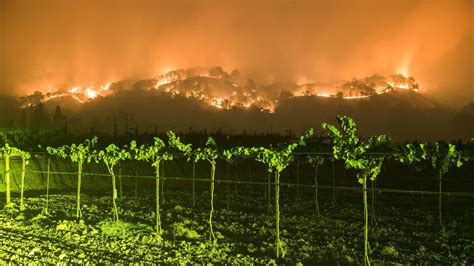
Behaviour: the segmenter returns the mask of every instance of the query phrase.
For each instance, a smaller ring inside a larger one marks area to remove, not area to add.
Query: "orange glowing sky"
[[[0,94],[26,94],[38,89],[75,85],[86,86],[131,78],[149,78],[176,68],[218,65],[229,71],[238,68],[244,74],[261,82],[268,82],[277,80],[303,82],[319,81],[328,82],[355,77],[363,77],[378,73],[383,75],[397,73],[408,74],[417,78],[422,90],[451,105],[462,105],[474,100],[473,38],[474,34],[474,0],[430,0],[424,1],[392,0],[380,1],[372,0],[258,1],[243,0],[237,1],[177,1],[47,0],[2,0],[0,6],[1,39],[0,44]]]

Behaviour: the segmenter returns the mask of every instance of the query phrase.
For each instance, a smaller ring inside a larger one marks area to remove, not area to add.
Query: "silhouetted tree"
[[[232,71],[230,75],[230,78],[233,80],[238,80],[240,77],[240,71],[237,69],[236,69]]]
[[[37,104],[32,113],[30,121],[30,125],[33,130],[37,130],[41,128],[48,128],[50,125],[50,117],[48,113],[45,109],[43,103],[38,103],[40,104]]]
[[[67,120],[67,118],[62,112],[62,110],[59,105],[57,105],[54,113],[52,117],[52,124],[53,128],[58,129],[63,128]]]
[[[221,68],[223,67],[219,67],[217,66],[215,67],[214,67],[210,69],[209,70],[209,75],[213,77],[216,77],[221,78],[225,76],[225,71]]]
[[[42,92],[36,91],[34,93],[28,96],[20,97],[20,105],[25,106],[32,106],[36,105],[40,103],[44,100],[45,97]]]
[[[248,79],[245,86],[246,87],[249,89],[256,89],[257,86],[255,81],[251,79]]]

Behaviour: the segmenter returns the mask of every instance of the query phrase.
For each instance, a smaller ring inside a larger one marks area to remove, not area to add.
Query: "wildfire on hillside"
[[[352,100],[353,99],[361,99],[398,90],[407,90],[418,91],[418,85],[413,77],[406,77],[400,74],[385,76],[375,75],[361,79],[355,79],[334,84],[312,83],[298,84],[294,83],[282,84],[272,84],[264,86],[257,86],[251,79],[244,82],[239,80],[235,71],[229,74],[218,67],[212,68],[193,68],[185,70],[175,70],[159,76],[150,80],[153,85],[143,88],[147,90],[155,90],[161,93],[169,94],[173,98],[179,96],[195,99],[209,106],[219,109],[246,108],[255,107],[262,111],[273,113],[280,100],[298,97],[311,96]],[[20,98],[22,108],[26,108],[61,97],[69,97],[81,104],[92,101],[99,97],[104,97],[114,94],[116,90],[114,84],[110,82],[99,86],[76,86],[69,88],[56,90],[55,92],[43,94],[39,92]]]

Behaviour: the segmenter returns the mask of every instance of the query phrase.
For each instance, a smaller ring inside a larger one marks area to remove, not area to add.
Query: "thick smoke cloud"
[[[38,89],[44,89],[72,84],[87,85],[131,78],[149,78],[172,69],[199,66],[220,66],[229,71],[237,68],[244,74],[261,82],[284,81],[308,82],[313,81],[332,82],[336,80],[369,76],[376,73],[384,75],[400,72],[416,77],[422,90],[449,104],[462,105],[474,100],[473,67],[473,2],[469,0],[448,0],[414,1],[397,0],[325,1],[137,1],[33,0],[21,1],[5,0],[0,3],[1,31],[0,94],[26,94]]]

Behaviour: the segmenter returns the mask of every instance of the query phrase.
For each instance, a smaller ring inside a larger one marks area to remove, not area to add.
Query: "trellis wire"
[[[195,181],[205,182],[224,183],[237,184],[260,185],[277,185],[291,187],[301,187],[314,188],[316,187],[325,189],[347,190],[352,191],[362,191],[362,187],[342,187],[338,186],[310,185],[289,183],[283,182],[277,183],[273,182],[247,181],[223,180],[213,180],[206,178],[194,178]],[[460,192],[441,192],[429,191],[407,190],[392,189],[374,188],[367,188],[367,191],[374,191],[380,193],[389,193],[410,194],[433,195],[453,196],[464,197],[474,197],[474,193]],[[192,178],[176,177],[160,177],[160,179],[170,180],[187,181],[192,181]],[[123,178],[135,177],[139,178],[148,179],[156,179],[156,176],[134,175],[122,175]],[[111,177],[111,174],[89,173],[83,173],[83,176],[96,176]],[[78,174],[74,172],[50,172],[50,174],[61,175],[69,175],[74,176]],[[46,171],[31,170],[28,172],[39,173],[49,173]]]
[[[401,176],[396,178],[400,178],[402,179],[421,180],[427,180],[425,181],[432,180],[440,180],[440,178],[438,177],[433,178],[425,177],[415,177],[414,177]],[[474,182],[474,177],[473,179],[463,178],[443,178],[442,180],[443,182],[450,181],[457,181]],[[11,161],[21,161],[20,157],[13,159],[13,157],[12,157]],[[303,154],[324,154],[322,153],[300,153]],[[299,173],[303,176],[309,176],[309,174],[303,173]],[[3,158],[0,157],[0,161],[3,161]],[[37,173],[46,173],[40,171]],[[59,173],[67,173],[65,172],[56,172]],[[34,172],[34,170],[30,170],[30,171]],[[40,152],[38,153],[42,153],[44,152]],[[332,153],[328,153],[326,154],[330,154]],[[96,174],[99,175],[101,174]]]
[[[326,151],[328,152],[294,152],[291,154],[296,155],[318,155],[333,156],[333,153],[330,151]],[[364,154],[369,156],[372,155],[391,155],[395,153],[393,152],[368,152]],[[35,151],[33,152],[28,152],[33,155],[35,154],[40,155],[49,155],[48,152],[40,151]],[[465,152],[464,154],[468,155],[469,156],[474,156],[474,152]],[[169,153],[169,154],[178,155],[183,155],[183,153],[177,152]]]

